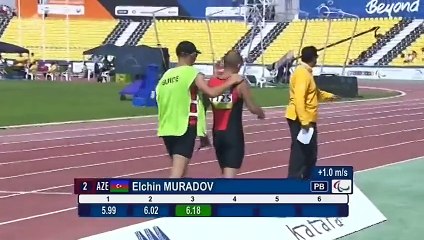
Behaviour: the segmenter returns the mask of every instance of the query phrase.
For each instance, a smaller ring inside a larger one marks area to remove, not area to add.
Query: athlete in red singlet
[[[234,178],[241,166],[244,156],[244,151],[245,147],[242,120],[243,104],[245,103],[250,112],[257,115],[260,120],[265,118],[263,110],[255,104],[252,98],[247,81],[242,81],[241,83],[226,91],[220,96],[210,99],[213,111],[213,143],[219,164],[224,178]],[[242,79],[238,73],[243,63],[243,58],[237,51],[230,51],[224,58],[224,70],[217,76],[210,79],[208,83],[209,87],[216,87],[233,78]]]
[[[215,77],[221,75],[224,71],[224,67],[223,62],[224,61],[220,60],[215,63],[214,68],[213,76]],[[208,136],[206,135],[207,136],[199,137],[200,141],[200,145],[198,149],[199,150],[202,148],[211,146],[211,144]],[[210,103],[208,100],[209,99],[205,97],[204,99],[203,97],[205,108],[205,112]]]

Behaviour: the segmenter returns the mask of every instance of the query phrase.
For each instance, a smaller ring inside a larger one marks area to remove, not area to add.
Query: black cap
[[[308,47],[304,47],[301,51],[301,55],[302,61],[307,62],[311,61],[313,59],[318,57],[318,51],[316,47],[312,46],[306,46]]]
[[[181,41],[176,48],[176,52],[177,56],[180,56],[184,54],[188,54],[187,55],[195,53],[200,54],[202,54],[201,53],[192,42],[188,41]]]

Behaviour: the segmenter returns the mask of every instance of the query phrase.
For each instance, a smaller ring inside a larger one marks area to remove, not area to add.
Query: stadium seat
[[[424,47],[424,35],[421,35],[418,39],[405,49],[401,54],[398,54],[392,61],[389,65],[394,66],[423,66],[424,64],[424,53],[422,50]],[[417,54],[416,58],[411,62],[404,62],[405,58],[401,56],[403,52],[404,56],[408,56],[407,55],[412,53],[414,50]]]
[[[290,50],[294,50],[296,54],[299,50],[302,36],[305,25],[305,20],[294,20],[271,44],[264,52],[264,60],[265,64],[270,64],[276,61],[286,52]],[[326,45],[327,35],[327,30],[329,25],[329,21],[316,19],[318,20],[308,21],[303,46],[313,45],[319,48]],[[354,19],[338,19],[332,21],[328,43],[330,44],[342,39],[350,37],[353,31],[355,23]],[[327,65],[344,65],[349,44],[349,41],[331,48],[326,51],[324,60],[324,53],[320,52],[319,64],[323,63]],[[378,34],[384,34],[400,20],[396,18],[391,19],[387,18],[368,18],[358,20],[356,32],[357,33],[367,30],[375,26],[380,26]],[[372,32],[354,39],[348,59],[354,59],[358,57],[360,53],[372,45],[376,40]],[[260,58],[255,62],[259,64]]]
[[[101,45],[103,41],[113,29],[118,22],[114,20],[103,21],[97,20],[70,20],[68,21],[60,19],[18,19],[16,18],[11,20],[9,25],[2,37],[2,41],[19,45],[29,49],[38,59],[59,60],[83,60],[83,51]]]
[[[213,40],[212,47],[210,44],[207,26],[205,20],[157,20],[158,39],[160,44],[164,47],[168,48],[171,56],[170,59],[171,62],[176,62],[175,49],[178,43],[185,40],[192,41],[202,53],[202,54],[198,56],[197,63],[212,63],[213,55],[216,61],[220,58],[235,45],[242,36],[247,32],[248,28],[244,22],[234,21],[224,21],[212,20],[210,23],[211,35]],[[156,38],[155,27],[153,23],[143,36],[139,43],[139,45],[157,46],[158,42]]]

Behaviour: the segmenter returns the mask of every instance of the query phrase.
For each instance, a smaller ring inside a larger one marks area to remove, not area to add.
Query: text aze
[[[109,182],[97,182],[96,189],[98,191],[109,191]]]

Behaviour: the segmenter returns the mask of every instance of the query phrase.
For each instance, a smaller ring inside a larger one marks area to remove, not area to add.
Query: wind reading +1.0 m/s
[[[319,176],[326,177],[345,177],[349,176],[349,172],[347,169],[343,168],[334,169],[331,167],[322,167],[318,172]]]

